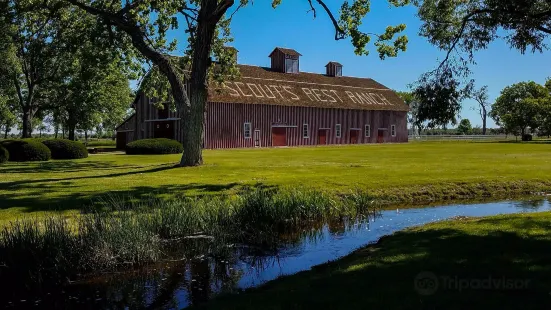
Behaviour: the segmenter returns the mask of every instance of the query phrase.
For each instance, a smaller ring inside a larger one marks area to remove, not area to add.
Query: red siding
[[[205,148],[215,149],[222,148],[231,148],[254,147],[254,130],[260,130],[260,147],[272,146],[272,126],[288,126],[286,138],[288,146],[313,145],[318,145],[318,128],[330,128],[327,135],[327,144],[348,144],[350,140],[350,128],[356,128],[361,130],[358,136],[358,143],[375,143],[377,139],[377,132],[379,128],[385,129],[385,142],[407,142],[407,135],[406,112],[384,111],[375,111],[340,109],[280,106],[272,105],[259,105],[224,103],[208,103],[205,130]],[[251,138],[244,138],[244,125],[247,122],[251,123]],[[302,128],[303,124],[308,124],[309,130],[309,138],[303,138]],[[341,124],[341,138],[335,138],[335,124]],[[365,138],[364,125],[371,125],[371,134],[369,138]],[[396,125],[396,137],[391,137],[391,125]]]

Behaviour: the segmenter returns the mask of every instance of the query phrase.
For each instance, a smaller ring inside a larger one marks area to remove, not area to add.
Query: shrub
[[[532,141],[532,135],[530,134],[524,134],[522,137],[522,141]]]
[[[41,142],[45,145],[50,149],[53,159],[79,159],[88,157],[88,152],[86,148],[82,143],[74,141],[63,139],[48,139]]]
[[[9,160],[12,161],[24,162],[25,161],[48,161],[51,157],[51,151],[43,144],[35,140],[31,139],[22,139],[18,140],[6,140],[1,142],[2,146],[7,149],[9,155]]]
[[[0,146],[0,164],[4,163],[9,160],[9,154],[8,150],[1,145]]]
[[[141,154],[177,154],[183,152],[183,147],[181,143],[175,140],[168,139],[162,138],[156,139],[148,139],[138,140],[127,144],[126,149],[126,154],[132,155]]]

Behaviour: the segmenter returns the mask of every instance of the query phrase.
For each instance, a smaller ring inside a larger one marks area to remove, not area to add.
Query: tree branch
[[[452,44],[448,50],[444,59],[440,64],[438,68],[440,68],[448,61],[451,54],[455,49],[459,41],[463,35],[465,30],[468,23],[468,22],[472,21],[471,18],[476,15],[491,12],[491,10],[485,9],[483,10],[476,10],[466,15],[463,19],[461,27],[459,31],[456,35],[452,43]]]
[[[549,28],[547,28],[543,26],[539,26],[535,28],[537,29],[548,34],[551,34],[551,29]]]
[[[21,108],[24,108],[24,100],[19,82],[19,81],[16,75],[14,75],[12,79],[13,79],[14,85],[16,89],[19,101]]]
[[[233,0],[224,0],[220,2],[212,13],[208,20],[212,23],[213,22],[218,22],[230,7],[234,5],[235,1]]]
[[[346,33],[342,30],[333,14],[324,2],[325,1],[320,0],[316,0],[324,9],[330,18],[335,28],[335,40],[340,40],[345,38]],[[314,11],[314,17],[316,16],[315,13],[315,8]],[[312,0],[308,0],[309,2]]]

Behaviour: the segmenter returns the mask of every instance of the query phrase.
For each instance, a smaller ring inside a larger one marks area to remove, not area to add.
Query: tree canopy
[[[459,124],[457,128],[458,133],[464,135],[468,135],[472,134],[472,127],[471,123],[469,119],[462,119]]]
[[[523,54],[527,52],[542,52],[548,49],[546,42],[551,36],[551,2],[547,0],[533,0],[529,1],[509,0],[485,0],[475,1],[453,0],[411,0],[418,9],[418,15],[422,22],[420,34],[428,39],[430,43],[445,53],[435,69],[424,74],[415,85],[427,89],[434,88],[435,84],[442,82],[442,88],[450,84],[450,78],[456,81],[454,88],[464,83],[464,94],[473,89],[468,87],[470,71],[470,65],[475,64],[475,52],[485,49],[495,40],[502,39],[506,41],[510,47],[517,50]],[[431,101],[431,105],[421,109],[442,113],[442,120],[452,120],[451,113],[458,114],[460,110],[455,100],[442,100],[440,101]],[[484,110],[481,105],[481,114]],[[471,96],[476,100],[476,95]]]
[[[491,116],[497,124],[503,127],[508,132],[517,135],[522,135],[526,134],[528,129],[534,133],[540,126],[544,120],[546,111],[551,105],[551,98],[549,90],[545,87],[532,81],[514,84],[505,88],[492,106]]]

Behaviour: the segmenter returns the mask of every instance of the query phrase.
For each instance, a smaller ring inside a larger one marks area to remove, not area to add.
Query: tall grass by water
[[[278,190],[259,188],[244,191],[236,195],[224,197],[184,198],[169,200],[154,199],[129,203],[125,200],[114,197],[108,201],[108,207],[100,210],[89,208],[76,218],[65,218],[61,216],[51,216],[47,218],[30,218],[16,221],[3,228],[0,234],[0,277],[22,285],[34,287],[53,282],[58,284],[77,279],[82,274],[159,261],[165,259],[183,259],[203,255],[220,255],[237,245],[242,245],[258,250],[272,251],[287,243],[298,243],[302,235],[296,233],[329,221],[340,221],[351,225],[375,213],[378,208],[374,199],[366,192],[352,191],[348,194],[339,196],[315,190],[303,189]]]

